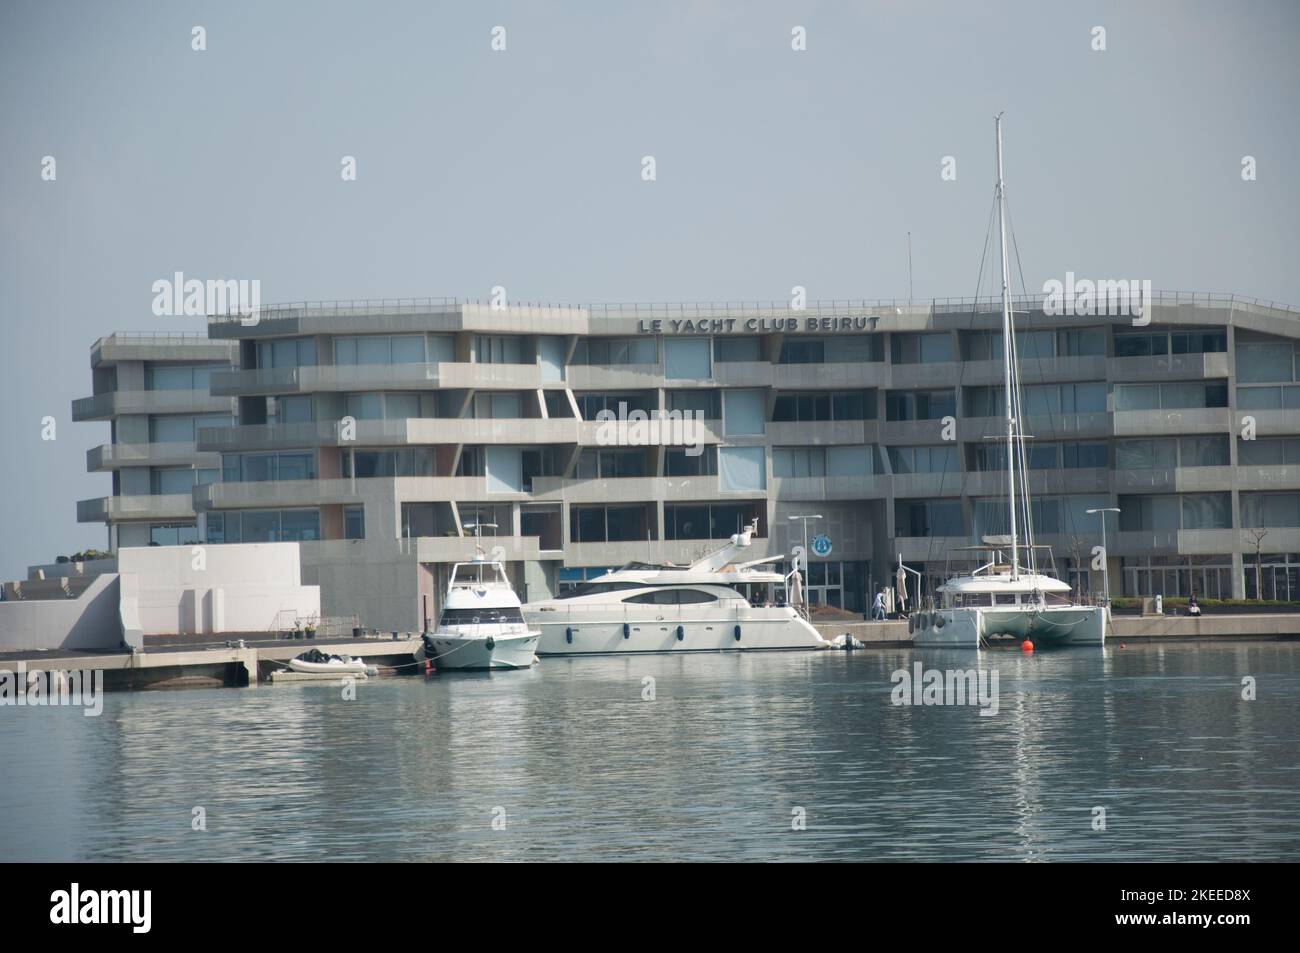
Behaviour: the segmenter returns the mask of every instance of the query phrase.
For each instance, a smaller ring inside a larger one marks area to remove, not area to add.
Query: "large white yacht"
[[[481,551],[475,561],[454,564],[443,608],[435,632],[423,636],[425,655],[438,669],[504,669],[527,668],[534,662],[540,633],[525,624],[518,598],[507,578],[502,563],[485,559]]]
[[[1068,584],[1040,571],[1039,552],[1048,548],[1034,544],[1023,429],[1019,367],[1010,294],[1010,272],[1007,251],[1006,200],[1002,166],[1001,115],[996,120],[998,179],[996,189],[1001,254],[1007,482],[1006,495],[1009,535],[983,538],[983,545],[969,548],[987,553],[989,560],[968,573],[951,577],[936,591],[940,599],[938,609],[914,612],[908,622],[916,645],[978,648],[996,636],[1008,636],[1046,645],[1099,645],[1104,643],[1105,608],[1073,603]]]
[[[799,610],[783,601],[787,578],[769,566],[781,556],[745,562],[735,561],[751,544],[757,521],[725,546],[688,565],[630,563],[555,598],[523,605],[523,614],[529,625],[541,631],[538,654],[551,655],[665,652],[824,649],[830,645]],[[797,586],[791,596],[799,603]]]

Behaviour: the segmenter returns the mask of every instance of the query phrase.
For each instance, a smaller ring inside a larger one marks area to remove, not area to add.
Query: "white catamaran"
[[[1000,239],[1007,474],[1008,536],[983,536],[982,545],[967,548],[987,555],[987,561],[967,574],[950,577],[938,590],[939,609],[915,612],[908,621],[916,645],[978,648],[994,636],[1008,636],[1044,645],[1103,645],[1106,611],[1101,607],[1076,604],[1070,599],[1070,585],[1039,570],[1039,552],[1049,547],[1034,545],[1027,473],[1018,359],[1011,306],[1006,217],[1006,197],[1003,177],[1001,115],[996,120],[998,180],[996,190]]]

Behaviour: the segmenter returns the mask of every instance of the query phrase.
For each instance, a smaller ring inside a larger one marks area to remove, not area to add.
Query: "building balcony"
[[[1026,385],[1046,383],[1104,381],[1107,377],[1107,357],[1100,355],[1046,358],[1021,358],[1021,382]],[[960,376],[961,386],[998,386],[1004,383],[1004,363],[1000,360],[970,360],[963,364]]]
[[[307,302],[266,305],[259,310],[256,324],[246,324],[237,316],[213,316],[208,319],[208,336],[214,339],[246,339],[307,334],[316,335],[369,333],[378,334],[464,331],[474,333],[545,335],[584,335],[589,332],[587,311],[580,308],[533,305],[509,305],[504,307],[460,302],[452,298],[414,298]]]
[[[160,495],[116,496],[82,500],[77,503],[77,522],[106,522],[156,520],[193,520],[195,515],[191,494],[169,494]]]
[[[72,420],[79,421],[109,420],[126,414],[235,414],[236,401],[229,397],[215,397],[203,391],[169,390],[141,390],[137,391],[112,391],[74,400],[72,404]]]
[[[578,479],[566,479],[559,477],[535,477],[532,481],[532,493],[526,498],[531,501],[563,501],[572,504],[605,503],[614,504],[653,501],[687,501],[719,497],[730,499],[736,494],[721,494],[718,487],[717,474],[686,477],[637,477]],[[750,497],[767,495],[765,491],[743,494]]]
[[[1229,377],[1229,362],[1227,353],[1194,353],[1171,355],[1122,357],[1111,358],[1109,378],[1117,382],[1175,381],[1201,379],[1223,379]]]
[[[716,540],[642,540],[607,542],[569,542],[563,548],[563,558],[567,566],[614,567],[633,561],[661,563],[687,564],[729,543],[729,539]],[[774,554],[767,538],[755,538],[745,556],[745,561],[760,559]]]
[[[774,477],[770,482],[772,498],[779,501],[855,500],[864,499],[883,499],[889,495],[893,478],[886,475],[871,475],[804,477]]]
[[[563,382],[543,381],[541,369],[537,364],[493,364],[442,362],[428,363],[353,365],[314,365],[280,368],[235,370],[213,374],[212,393],[219,395],[248,396],[325,392],[428,390],[434,389],[535,390],[546,384],[563,384]]]
[[[783,392],[835,389],[840,390],[856,390],[871,388],[883,389],[891,386],[891,367],[883,362],[828,362],[818,364],[786,364],[770,365],[773,369],[772,386]],[[720,367],[725,365],[714,365],[715,375]]]
[[[86,454],[88,471],[93,472],[116,470],[124,466],[172,466],[191,465],[201,468],[216,468],[221,466],[219,454],[199,452],[194,442],[163,442],[140,444],[105,444],[89,449]]]
[[[482,419],[412,418],[407,420],[407,441],[416,444],[577,444],[580,421],[572,418],[550,419],[534,418]]]
[[[888,388],[895,389],[953,388],[959,383],[967,384],[961,363],[952,361],[943,362],[900,364],[888,365],[889,380]]]
[[[1067,494],[1105,494],[1111,491],[1110,471],[1102,468],[1081,468],[1054,470],[1030,469],[1028,473],[1031,494],[1038,495]],[[1005,496],[1007,475],[1005,470],[991,471],[976,471],[967,473],[965,479],[965,494],[972,497]]]
[[[1100,438],[1111,436],[1111,414],[1103,412],[1065,413],[1053,415],[1036,415],[1025,417],[1025,433],[1039,441],[1073,438]],[[958,419],[957,432],[958,439],[963,442],[982,443],[991,438],[1006,439],[1006,421],[1000,417],[964,417]]]
[[[1235,488],[1244,491],[1279,490],[1291,490],[1300,489],[1300,466],[1243,466],[1234,469],[1226,468],[1235,474]]]
[[[841,421],[783,422],[770,421],[766,423],[766,441],[773,446],[859,445],[877,443],[882,439],[885,425],[875,420],[839,420]]]
[[[559,559],[563,555],[558,551],[541,550],[539,538],[535,536],[485,536],[478,540],[472,537],[443,536],[439,537],[403,537],[396,541],[401,553],[414,556],[419,563],[448,563],[474,560],[480,548],[490,558],[497,558],[507,562],[520,561],[535,561],[546,558]]]
[[[693,419],[689,425],[683,420],[661,420],[657,422],[647,421],[641,426],[631,423],[588,421],[577,421],[577,442],[585,447],[622,446],[661,446],[684,447],[696,444],[711,445],[721,443],[721,421]],[[630,441],[640,440],[639,434],[644,434],[644,442],[634,443]],[[575,423],[569,421],[550,421],[556,423]]]
[[[1254,420],[1256,435],[1261,437],[1295,435],[1300,434],[1300,411],[1294,409],[1246,410],[1238,409],[1235,414],[1236,425],[1234,429],[1240,433],[1245,418],[1249,416]]]
[[[426,418],[405,418],[389,420],[357,420],[352,440],[342,440],[340,422],[336,420],[304,423],[244,425],[227,428],[200,428],[198,446],[201,451],[222,452],[309,448],[319,446],[353,446],[376,447],[445,444],[577,444],[581,421],[573,419],[514,418],[510,419]]]
[[[1207,492],[1232,490],[1237,480],[1237,469],[1230,466],[1210,466],[1148,469],[1124,469],[1114,471],[1111,483],[1115,493],[1146,492]],[[1300,471],[1293,471],[1300,478]]]
[[[117,332],[96,341],[91,350],[91,365],[95,368],[125,362],[191,362],[195,363],[216,362],[231,364],[238,358],[238,345],[233,342],[209,340],[203,333],[184,333]]]
[[[567,369],[566,376],[570,387],[575,391],[590,390],[644,390],[665,387],[689,386],[697,381],[666,381],[662,364],[626,364],[605,366],[595,365],[570,365]]]
[[[893,541],[895,556],[900,556],[905,563],[926,563],[930,566],[941,568],[950,556],[956,561],[977,558],[979,554],[971,552],[957,552],[960,548],[972,545],[972,541],[963,536],[954,537],[944,536],[924,536],[920,537],[896,536]],[[890,566],[891,577],[895,567]]]
[[[1229,432],[1232,428],[1231,411],[1227,408],[1185,408],[1187,409],[1115,411],[1113,415],[1115,437],[1220,433]]]
[[[1246,547],[1245,534],[1240,529],[1200,529],[1196,530],[1124,531],[1110,535],[1109,554],[1125,556],[1163,554],[1206,555],[1220,555],[1243,551]],[[1267,543],[1272,550],[1274,543],[1274,537],[1271,532]]]

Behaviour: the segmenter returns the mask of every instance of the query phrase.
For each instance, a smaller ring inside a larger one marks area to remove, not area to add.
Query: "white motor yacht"
[[[503,669],[526,668],[534,663],[540,633],[527,625],[521,612],[520,602],[508,580],[502,563],[485,559],[481,552],[475,561],[454,564],[443,608],[435,632],[424,635],[425,655],[438,669]]]
[[[732,536],[727,545],[687,565],[631,563],[554,598],[526,604],[522,610],[529,625],[541,632],[538,654],[549,655],[667,652],[826,649],[829,645],[797,607],[785,603],[784,592],[788,579],[769,565],[781,556],[743,562],[736,561],[752,543],[757,521],[743,532]]]

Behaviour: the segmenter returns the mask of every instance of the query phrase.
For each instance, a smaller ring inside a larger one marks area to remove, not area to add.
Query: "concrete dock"
[[[210,686],[255,687],[291,659],[313,647],[327,653],[361,657],[379,668],[380,676],[421,673],[421,646],[419,635],[401,634],[398,638],[330,639],[299,640],[262,638],[244,640],[242,647],[192,638],[151,639],[144,650],[133,652],[101,652],[30,651],[0,653],[0,670],[54,671],[102,670],[107,690],[133,690]],[[1109,644],[1184,641],[1241,642],[1300,639],[1300,614],[1201,615],[1202,617],[1115,615],[1107,636]],[[828,640],[847,632],[870,648],[908,647],[913,643],[904,620],[880,622],[816,623],[817,630]]]
[[[245,641],[243,648],[208,643],[164,644],[131,653],[96,653],[49,651],[0,653],[0,669],[16,671],[21,662],[27,670],[103,670],[107,690],[222,686],[251,687],[269,679],[270,673],[311,647],[327,653],[360,657],[379,667],[381,674],[414,674],[422,670],[416,663],[422,640],[412,635],[397,639],[279,640]]]

